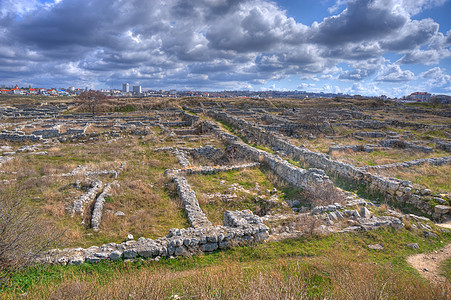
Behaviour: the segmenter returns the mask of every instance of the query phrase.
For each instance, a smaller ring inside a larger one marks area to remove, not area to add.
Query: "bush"
[[[58,234],[56,230],[47,225],[44,221],[39,218],[35,212],[26,207],[22,197],[20,197],[21,192],[5,191],[3,188],[0,192],[0,278],[4,277],[8,271],[28,265],[39,253],[53,244],[61,234]]]

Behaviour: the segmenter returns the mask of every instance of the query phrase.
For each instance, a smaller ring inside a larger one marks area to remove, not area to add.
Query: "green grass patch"
[[[451,282],[451,258],[448,258],[441,263],[440,268],[441,274],[444,276]]]
[[[407,256],[421,252],[426,252],[441,248],[445,244],[451,242],[451,234],[441,234],[440,239],[425,239],[420,231],[397,230],[388,228],[362,233],[355,233],[337,234],[320,237],[307,237],[242,247],[238,247],[228,250],[211,254],[191,257],[182,257],[175,259],[163,259],[157,262],[136,261],[132,263],[115,262],[103,262],[95,264],[86,263],[80,266],[41,266],[31,267],[17,271],[9,275],[0,288],[3,295],[18,295],[26,292],[32,295],[51,286],[58,286],[63,282],[80,280],[95,281],[100,286],[111,284],[119,279],[137,272],[145,272],[171,274],[176,278],[180,278],[178,274],[189,274],[193,272],[209,272],[218,268],[228,268],[227,266],[238,265],[246,271],[247,276],[257,276],[262,272],[271,272],[277,269],[281,276],[289,279],[298,268],[308,271],[303,280],[310,289],[311,296],[323,295],[332,287],[330,286],[336,275],[336,259],[350,262],[358,260],[361,269],[367,265],[377,265],[391,272],[404,274],[411,279],[418,278],[419,274],[408,265],[405,260]],[[368,249],[367,244],[382,243],[386,249],[380,251]],[[420,250],[411,249],[405,245],[415,242],[420,245]],[[443,268],[449,273],[450,260],[446,260]],[[340,272],[347,271],[346,266],[342,265]],[[171,286],[176,287],[176,282],[172,281]]]

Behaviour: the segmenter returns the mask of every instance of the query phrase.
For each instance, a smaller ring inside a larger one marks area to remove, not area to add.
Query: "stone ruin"
[[[222,111],[209,110],[205,112],[211,117],[240,129],[240,133],[250,141],[267,146],[276,151],[280,151],[296,158],[300,158],[313,168],[317,168],[313,172],[317,170],[327,170],[328,173],[358,184],[364,184],[371,191],[375,191],[383,194],[386,198],[398,203],[409,204],[434,219],[443,221],[451,217],[451,207],[445,207],[441,205],[437,207],[432,205],[430,200],[434,198],[433,193],[429,190],[414,188],[410,182],[393,178],[389,178],[368,172],[363,169],[355,167],[349,164],[333,160],[327,155],[309,150],[305,148],[296,146],[292,144],[280,135],[271,132],[267,132],[264,128]],[[222,134],[223,138],[229,140],[234,140],[234,136],[229,136]],[[324,175],[318,175],[314,175],[315,178],[324,178]],[[268,157],[269,154],[262,154],[261,158]],[[242,146],[241,150],[245,151],[246,146]],[[278,174],[284,177],[283,172]],[[255,149],[253,153],[259,153]],[[282,160],[287,164],[286,160]]]
[[[1,130],[0,139],[14,142],[45,141],[80,141],[99,138],[99,133],[88,133],[87,128],[92,125],[107,130],[102,134],[115,140],[129,134],[142,136],[150,134],[149,127],[159,127],[164,135],[173,138],[193,137],[206,133],[211,134],[228,146],[226,151],[206,145],[198,148],[178,147],[163,147],[154,151],[168,151],[177,157],[181,168],[166,170],[165,174],[174,183],[191,227],[182,229],[171,229],[168,235],[154,240],[141,237],[135,241],[132,237],[120,244],[111,243],[87,248],[72,248],[48,251],[36,259],[39,263],[79,264],[86,262],[96,262],[107,259],[111,260],[143,258],[157,260],[163,257],[186,256],[215,251],[233,246],[266,241],[271,231],[262,221],[276,216],[260,217],[247,210],[225,212],[222,226],[214,226],[201,209],[195,192],[188,183],[187,174],[205,174],[265,166],[290,184],[326,200],[326,205],[313,207],[312,211],[302,212],[323,221],[324,231],[330,231],[335,221],[348,220],[351,225],[339,231],[364,231],[386,226],[398,228],[403,226],[399,213],[389,211],[390,215],[376,217],[367,209],[372,203],[348,194],[335,186],[331,179],[336,176],[365,186],[370,190],[380,193],[396,203],[409,204],[435,220],[444,220],[450,217],[451,210],[447,202],[430,191],[413,187],[410,182],[381,176],[368,171],[402,167],[406,168],[423,164],[442,165],[451,163],[450,157],[431,158],[392,164],[360,168],[334,160],[327,155],[294,145],[288,137],[297,137],[303,135],[302,130],[328,130],[331,121],[352,128],[380,130],[394,125],[408,126],[403,122],[371,120],[370,116],[360,112],[344,109],[330,112],[330,116],[325,116],[318,125],[304,123],[297,110],[270,108],[254,108],[248,111],[210,105],[205,105],[195,109],[184,107],[198,113],[204,113],[216,120],[233,126],[238,134],[246,138],[250,143],[243,143],[237,136],[222,130],[216,122],[202,120],[197,116],[178,109],[159,110],[152,116],[133,117],[112,115],[96,116],[83,115],[63,116],[58,113],[65,107],[46,110],[20,110],[8,109],[3,111],[3,117],[10,118],[18,116],[35,121],[26,123],[20,130]],[[100,231],[104,202],[113,187],[120,182],[105,180],[102,175],[118,180],[118,176],[124,165],[117,170],[90,170],[85,166],[79,166],[71,172],[61,175],[66,177],[82,175],[91,179],[89,190],[67,207],[67,213],[83,215],[89,203],[94,203],[90,221],[94,232]],[[379,147],[394,147],[429,153],[433,148],[405,141],[404,137],[391,132],[363,131],[353,134],[357,138],[382,138],[378,145],[346,146],[330,147],[330,151],[341,151],[345,150],[370,152]],[[193,164],[192,158],[203,157],[211,159],[222,155],[229,150],[243,155],[249,161],[243,164],[203,166]],[[310,168],[306,169],[293,165],[286,160],[285,156],[301,159]],[[447,150],[450,143],[446,141],[436,141],[436,148]],[[271,148],[274,154],[249,145],[253,143]],[[8,156],[1,155],[0,163],[7,160]],[[30,131],[33,126],[41,126],[39,130]],[[334,201],[345,196],[345,202]],[[440,205],[431,205],[431,198]],[[60,124],[67,124],[64,132]]]

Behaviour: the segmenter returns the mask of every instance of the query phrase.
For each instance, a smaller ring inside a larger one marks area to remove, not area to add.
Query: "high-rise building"
[[[122,87],[122,91],[128,93],[130,91],[130,87],[129,83],[123,83]]]
[[[133,86],[133,91],[134,93],[138,93],[138,94],[142,93],[142,87],[140,86]]]

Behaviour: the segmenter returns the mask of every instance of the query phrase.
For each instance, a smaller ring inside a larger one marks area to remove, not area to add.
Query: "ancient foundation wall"
[[[313,167],[325,170],[330,174],[338,176],[359,184],[365,184],[372,191],[381,193],[388,199],[396,202],[400,204],[408,204],[437,220],[444,220],[450,216],[450,209],[436,209],[432,201],[434,196],[432,192],[428,190],[415,189],[410,182],[400,180],[393,178],[387,178],[376,174],[372,174],[368,172],[349,164],[333,160],[327,155],[296,146],[287,141],[282,137],[272,133],[267,132],[263,129],[237,117],[231,116],[223,112],[208,110],[208,114],[218,120],[229,124],[238,129],[242,135],[246,137],[249,141],[268,146],[275,150],[281,150],[288,154],[303,160],[309,165]]]
[[[278,175],[291,184],[302,189],[307,191],[313,195],[319,195],[323,191],[327,190],[331,191],[335,190],[333,183],[325,173],[321,170],[313,168],[308,170],[303,169],[293,165],[278,156],[256,148],[239,141],[237,137],[224,132],[215,124],[211,122],[205,122],[204,126],[209,128],[219,137],[234,147],[245,157],[251,160],[260,162],[266,165]]]
[[[105,244],[99,247],[95,246],[86,249],[80,248],[70,248],[61,250],[55,249],[42,254],[36,260],[37,263],[78,265],[86,262],[94,263],[103,260],[109,260],[116,261],[120,259],[130,259],[141,258],[150,259],[163,257],[184,256],[196,255],[200,253],[208,253],[220,249],[226,249],[232,246],[248,244],[258,242],[262,242],[269,237],[268,233],[269,229],[262,221],[260,217],[253,215],[251,211],[226,211],[223,226],[212,226],[204,228],[172,229],[166,237],[159,238],[154,240],[141,237],[137,241],[133,240],[126,241],[120,244],[113,243]]]

